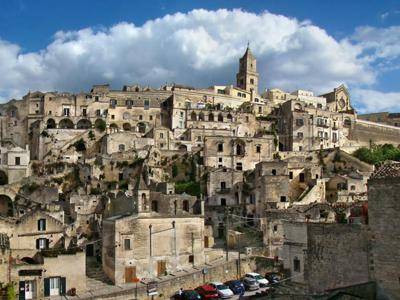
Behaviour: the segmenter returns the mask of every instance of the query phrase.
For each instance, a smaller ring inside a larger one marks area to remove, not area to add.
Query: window
[[[50,296],[60,295],[60,278],[58,277],[54,277],[50,278]]]
[[[250,80],[250,84],[254,84],[254,79],[251,78]]]
[[[335,143],[338,141],[337,138],[337,133],[335,132],[333,132],[332,137],[332,142]]]
[[[115,107],[117,103],[117,100],[115,99],[111,99],[110,101],[110,105],[112,108],[116,108]]]
[[[139,115],[139,120],[143,120],[143,116],[141,115]]]
[[[164,148],[164,143],[160,143],[160,148]]]
[[[298,139],[303,139],[303,132],[298,132],[297,135]]]
[[[289,173],[289,179],[293,179],[293,173],[291,170]]]
[[[243,167],[241,162],[237,162],[239,163],[236,163],[236,170],[240,170],[239,171],[243,170]]]
[[[276,176],[277,172],[276,169],[272,169],[272,172],[271,172],[273,176]]]
[[[20,165],[21,161],[20,162],[20,157],[15,157],[15,165]]]
[[[280,198],[280,202],[286,202],[286,196],[281,196]]]
[[[144,101],[144,109],[147,110],[148,110],[150,105],[149,106],[149,101],[150,100],[146,99]]]
[[[256,153],[261,153],[261,145],[257,145],[256,148]]]
[[[220,182],[220,186],[221,190],[227,189],[226,188],[226,182]]]
[[[225,198],[221,198],[220,200],[221,202],[221,206],[226,206],[226,199]]]
[[[50,248],[49,247],[49,240],[45,238],[40,238],[36,240],[36,249],[42,250]]]
[[[258,107],[258,113],[261,114],[262,112],[262,107]]]
[[[115,119],[115,115],[111,115],[111,119],[115,120],[113,119]]]
[[[295,272],[300,272],[301,270],[300,265],[300,261],[296,256],[293,261],[293,267]]]
[[[46,219],[39,219],[38,222],[38,231],[46,231]]]
[[[151,114],[149,117],[150,122],[151,121],[153,120],[153,116]]]
[[[355,185],[351,185],[351,190],[354,191],[356,189]]]
[[[218,157],[218,162],[222,163],[223,159],[220,157],[219,159]]]
[[[126,100],[126,104],[127,108],[131,108],[133,105],[133,100]]]
[[[218,152],[223,152],[223,143],[219,143],[218,146]]]
[[[118,149],[120,152],[125,151],[125,145],[123,144],[119,144]]]
[[[159,133],[161,134],[159,135],[161,139],[165,137],[164,136],[163,133]]]
[[[273,232],[276,232],[278,229],[278,225],[274,225],[273,228]]]
[[[99,96],[95,96],[95,102],[98,102],[99,100]]]
[[[129,239],[124,239],[124,250],[131,250],[131,240]]]
[[[194,263],[194,255],[189,255],[189,263]]]
[[[70,114],[70,108],[63,108],[63,115],[65,116],[69,116]]]

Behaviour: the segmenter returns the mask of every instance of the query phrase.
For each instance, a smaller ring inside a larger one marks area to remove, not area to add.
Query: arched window
[[[51,119],[51,118],[47,120],[47,129],[52,129],[56,128],[56,124],[54,120],[55,119]]]
[[[214,121],[214,116],[211,112],[208,117],[208,120],[212,122]]]
[[[196,121],[197,120],[197,116],[195,112],[193,111],[191,114],[191,119],[192,121]]]
[[[199,117],[199,121],[204,121],[204,114],[201,112],[200,111]]]
[[[243,145],[239,144],[237,144],[236,147],[236,155],[244,155],[244,149]]]
[[[124,123],[123,126],[123,130],[126,131],[131,131],[131,127],[130,123]]]
[[[233,115],[229,114],[227,116],[228,121],[232,121],[232,116]]]
[[[224,115],[220,114],[218,116],[218,122],[223,122],[224,120],[223,116]]]

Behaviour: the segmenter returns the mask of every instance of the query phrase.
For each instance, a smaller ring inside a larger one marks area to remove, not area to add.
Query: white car
[[[259,284],[261,286],[267,286],[269,283],[269,281],[265,278],[259,274],[257,273],[247,273],[244,277],[250,278],[256,280]]]
[[[220,282],[211,282],[210,284],[214,287],[215,287],[218,293],[219,297],[219,298],[223,299],[227,299],[233,297],[234,295],[233,291],[229,289],[229,287]]]

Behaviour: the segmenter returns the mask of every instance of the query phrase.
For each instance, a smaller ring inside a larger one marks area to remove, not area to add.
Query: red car
[[[219,297],[217,290],[213,286],[209,284],[204,284],[206,285],[199,286],[199,287],[195,289],[202,299],[218,299]]]

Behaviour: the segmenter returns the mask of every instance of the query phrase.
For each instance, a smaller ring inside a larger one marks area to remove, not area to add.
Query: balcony
[[[217,189],[216,192],[216,193],[221,194],[227,194],[231,192],[231,188],[219,188],[221,189]]]

